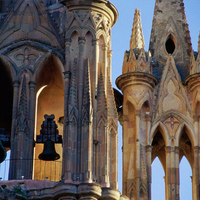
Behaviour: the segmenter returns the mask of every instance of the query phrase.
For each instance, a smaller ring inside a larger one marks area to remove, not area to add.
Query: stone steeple
[[[163,66],[166,61],[169,54],[172,54],[177,63],[177,67],[183,82],[189,74],[190,68],[190,59],[192,52],[192,46],[191,41],[190,34],[186,18],[184,5],[183,0],[176,0],[178,1],[171,0],[167,0],[159,1],[161,0],[156,0],[152,28],[149,49],[152,55],[154,63],[153,68],[153,72],[159,80],[162,73]]]
[[[151,57],[149,53],[144,51],[144,40],[141,22],[140,12],[138,8],[137,10],[136,8],[134,16],[132,32],[130,42],[130,50],[125,52],[124,57],[122,72],[122,73],[137,72],[144,72],[149,73],[151,72],[151,68],[150,63]]]
[[[139,48],[140,49],[145,47],[143,34],[141,21],[140,10],[138,9],[135,10],[133,25],[131,37],[130,44],[130,49],[135,49]]]

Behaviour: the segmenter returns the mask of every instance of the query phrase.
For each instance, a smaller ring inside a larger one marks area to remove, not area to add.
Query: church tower
[[[118,190],[117,169],[117,161],[118,130],[117,113],[111,79],[111,61],[112,57],[111,44],[111,28],[116,22],[118,15],[116,8],[107,0],[19,0],[15,1],[1,1],[2,16],[0,30],[0,50],[1,74],[0,87],[1,93],[6,93],[7,101],[1,100],[1,127],[7,129],[7,133],[11,138],[11,155],[9,177],[12,182],[4,182],[7,187],[0,198],[7,198],[6,193],[7,189],[12,190],[12,184],[19,185],[23,199],[120,199],[120,194]],[[0,146],[5,152],[3,141]],[[8,88],[4,89],[5,82]],[[5,157],[3,153],[2,160]]]
[[[188,161],[192,169],[192,186],[193,200],[199,200],[199,149],[200,145],[199,136],[199,72],[199,51],[197,57],[193,54],[190,35],[184,9],[184,4],[183,0],[156,0],[149,48],[149,52],[145,52],[139,10],[135,11],[133,26],[130,44],[130,50],[125,52],[121,76],[117,78],[116,83],[118,87],[123,93],[123,99],[122,112],[119,119],[123,127],[123,194],[128,196],[132,200],[151,200],[151,165],[156,157],[158,157],[163,167],[165,175],[165,200],[175,200],[180,199],[179,188],[179,163],[184,155]]]

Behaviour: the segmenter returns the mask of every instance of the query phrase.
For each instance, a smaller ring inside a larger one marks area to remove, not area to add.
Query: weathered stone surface
[[[117,78],[116,83],[118,87],[123,93],[123,104],[120,118],[123,129],[123,194],[128,196],[132,200],[146,199],[151,200],[151,165],[154,159],[158,157],[165,171],[165,193],[166,200],[176,199],[180,199],[179,188],[179,163],[183,156],[187,158],[192,168],[193,174],[193,199],[199,199],[199,148],[200,144],[199,135],[199,111],[200,107],[199,82],[199,48],[198,54],[194,56],[191,46],[190,35],[184,10],[184,5],[182,0],[156,0],[150,43],[151,61],[147,62],[143,46],[138,43],[142,41],[142,33],[138,10],[136,10],[131,39],[131,49],[125,53],[121,76]]]
[[[111,81],[111,28],[116,22],[118,15],[116,8],[109,2],[104,0],[92,1],[74,1],[38,0],[25,1],[23,0],[9,1],[0,2],[1,15],[0,22],[1,27],[0,32],[0,91],[5,94],[6,99],[1,100],[0,111],[0,124],[2,128],[7,129],[8,134],[11,138],[11,153],[9,181],[2,183],[8,186],[1,189],[5,192],[10,190],[5,198],[16,199],[98,199],[103,195],[101,187],[109,188],[112,198],[119,199],[117,176],[117,126],[117,113]],[[42,153],[44,145],[37,142],[45,142],[50,134],[56,150],[60,157],[57,161],[40,160],[38,156]],[[45,115],[54,115],[55,124],[47,123],[46,129],[40,129]],[[63,139],[61,145],[61,135]],[[17,188],[13,188],[16,184]]]

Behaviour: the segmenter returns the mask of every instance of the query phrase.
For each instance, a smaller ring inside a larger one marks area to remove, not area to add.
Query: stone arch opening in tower
[[[170,35],[167,40],[165,44],[165,46],[167,53],[172,55],[174,53],[176,45],[175,47],[175,45],[174,38]]]
[[[187,133],[187,132],[186,128],[184,128],[181,134],[179,142],[179,173],[179,177],[177,177],[178,181],[179,185],[179,191],[182,191],[181,188],[182,185],[180,181],[180,184],[179,181],[180,180],[182,179],[181,175],[183,175],[183,174],[180,173],[180,169],[182,161],[184,159],[188,161],[183,161],[184,163],[188,162],[192,172],[192,176],[189,173],[189,171],[185,172],[184,171],[184,177],[190,176],[192,177],[194,173],[195,174],[196,168],[195,165],[196,165],[194,161],[194,151],[193,145]],[[193,180],[192,182],[195,183],[196,179],[195,175],[194,175]],[[187,193],[192,193],[195,191],[189,191],[189,188],[187,191]],[[192,186],[194,190],[195,186]],[[178,195],[182,196],[181,193]],[[189,187],[190,188],[189,186],[188,184],[188,189]]]
[[[0,103],[0,128],[1,128],[5,129],[5,133],[11,136],[12,117],[13,101],[13,85],[11,75],[8,69],[8,66],[5,65],[1,59],[0,60],[0,91],[2,95],[1,94]]]
[[[36,101],[36,118],[35,137],[40,134],[41,124],[43,123],[45,114],[49,115],[54,114],[55,116],[55,121],[58,127],[59,135],[63,135],[63,124],[59,121],[64,115],[64,82],[62,72],[62,65],[59,60],[59,59],[52,55],[46,59],[38,73],[36,80],[36,89],[38,93]],[[43,152],[43,144],[37,144],[36,142],[35,149],[34,172],[33,178],[35,179],[44,180],[48,178],[48,180],[57,181],[61,180],[62,160],[62,144],[55,144],[56,152],[60,155],[60,159],[56,161],[42,161],[38,159],[39,154]]]

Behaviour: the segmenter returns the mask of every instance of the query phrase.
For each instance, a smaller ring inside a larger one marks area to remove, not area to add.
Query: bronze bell
[[[5,160],[6,156],[7,155],[6,150],[1,141],[0,139],[0,163],[1,163]]]
[[[55,150],[55,144],[52,140],[48,140],[44,142],[44,148],[42,153],[40,154],[38,158],[41,160],[48,161],[54,161],[59,159],[60,157],[60,156]]]
[[[53,114],[51,115],[45,115],[45,120],[44,120],[42,125],[41,126],[40,135],[37,135],[36,142],[37,143],[44,143],[44,147],[43,151],[39,156],[38,158],[41,160],[50,161],[54,161],[60,158],[60,156],[55,150],[55,143],[62,143],[62,136],[58,134],[58,131],[57,126],[54,120],[55,116]]]

